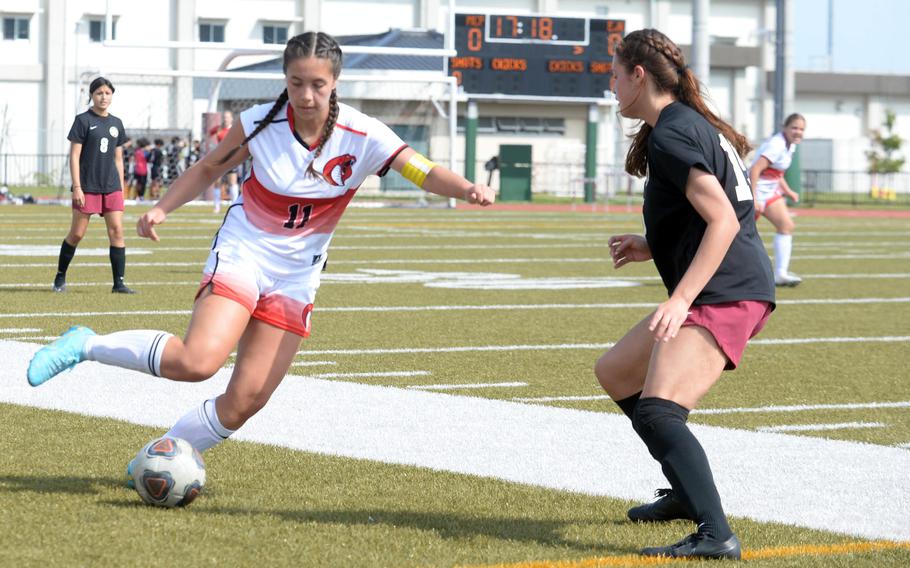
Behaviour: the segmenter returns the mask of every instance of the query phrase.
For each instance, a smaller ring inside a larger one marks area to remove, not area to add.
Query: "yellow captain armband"
[[[425,180],[430,171],[437,165],[419,153],[415,152],[401,170],[401,175],[406,179],[418,186],[422,188]]]

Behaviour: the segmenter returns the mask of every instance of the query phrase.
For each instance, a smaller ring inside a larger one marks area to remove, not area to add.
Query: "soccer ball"
[[[190,504],[201,492],[205,483],[206,475],[204,462],[200,453],[186,440],[179,438],[162,437],[151,441],[142,448],[130,465],[130,470],[136,491],[145,502],[151,505],[166,507],[181,507]]]

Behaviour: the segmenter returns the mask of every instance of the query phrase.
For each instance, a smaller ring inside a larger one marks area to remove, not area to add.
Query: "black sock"
[[[63,240],[60,250],[58,260],[58,264],[57,279],[64,279],[69,265],[73,258],[76,250],[76,247]]]
[[[614,400],[615,404],[619,407],[630,420],[633,420],[635,408],[641,396],[641,390],[639,392],[620,400]]]
[[[125,264],[125,247],[117,247],[111,246],[109,249],[109,254],[113,276],[113,287],[118,288],[124,286]]]
[[[707,458],[702,447],[686,425],[689,411],[675,402],[658,398],[641,398],[636,407],[633,422],[636,430],[647,446],[651,454],[660,464],[676,495],[698,522],[700,531],[720,540],[727,540],[733,534],[726,519]]]

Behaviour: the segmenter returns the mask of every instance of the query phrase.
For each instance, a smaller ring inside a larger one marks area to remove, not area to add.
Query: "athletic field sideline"
[[[209,243],[221,220],[205,207],[189,207],[169,217],[158,244],[127,234],[127,283],[141,294],[112,296],[104,222],[94,218],[70,268],[67,294],[50,292],[59,246],[70,222],[67,207],[45,206],[0,207],[0,417],[4,435],[0,437],[0,504],[4,511],[0,565],[105,565],[482,566],[640,566],[653,564],[634,555],[642,546],[672,543],[693,530],[686,522],[651,527],[625,522],[625,510],[667,483],[628,423],[597,385],[590,370],[595,359],[666,295],[651,264],[612,269],[605,243],[610,234],[641,231],[640,213],[497,206],[491,209],[351,209],[339,225],[313,318],[313,333],[272,402],[230,441],[206,453],[209,481],[202,498],[184,511],[145,507],[122,483],[126,463],[139,447],[204,398],[223,390],[230,369],[203,383],[187,386],[89,362],[37,389],[28,386],[23,372],[33,351],[76,322],[102,333],[134,327],[184,332]],[[910,566],[910,388],[907,383],[910,346],[910,219],[798,212],[792,267],[805,281],[795,289],[778,289],[778,310],[747,351],[741,369],[725,376],[690,419],[707,450],[733,528],[742,539],[749,566]],[[124,227],[132,228],[143,208],[128,208]],[[763,238],[770,245],[771,226],[762,220]]]

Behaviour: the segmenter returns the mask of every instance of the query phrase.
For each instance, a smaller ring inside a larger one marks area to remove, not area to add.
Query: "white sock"
[[[239,184],[231,184],[229,187],[229,198],[231,203],[235,202],[239,194]]]
[[[164,436],[182,438],[190,442],[198,451],[202,452],[224,441],[235,432],[224,427],[218,418],[214,398],[206,401],[183,416],[177,422]]]
[[[792,235],[776,233],[773,242],[775,261],[775,266],[776,274],[780,275],[784,275],[788,274],[792,247]]]
[[[131,330],[104,335],[95,335],[88,338],[83,349],[85,359],[151,374],[155,376],[160,376],[160,364],[166,343],[174,335],[169,333],[155,330]]]

